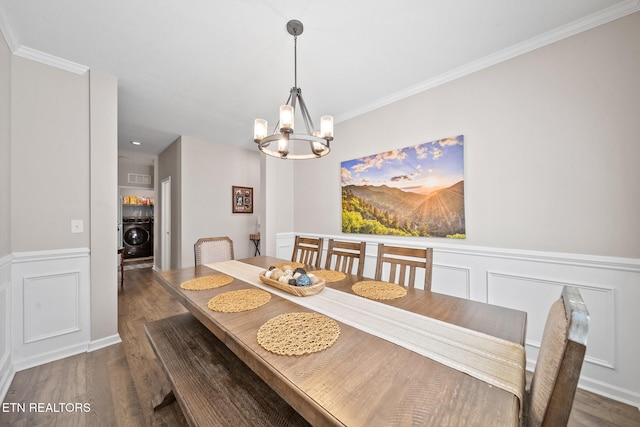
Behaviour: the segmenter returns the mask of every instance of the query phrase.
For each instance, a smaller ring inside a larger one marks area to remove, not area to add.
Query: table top
[[[255,309],[238,313],[222,313],[209,310],[206,305],[212,297],[223,292],[249,288],[253,286],[237,279],[222,288],[199,291],[188,291],[180,288],[180,282],[217,273],[206,265],[181,269],[156,272],[162,285],[243,361],[312,424],[360,426],[381,425],[518,425],[519,403],[513,394],[397,345],[340,322],[340,336],[332,346],[320,352],[301,356],[284,356],[270,353],[258,344],[255,333],[265,322],[278,315],[291,312],[310,311],[275,294],[267,304]],[[417,289],[409,289],[405,297],[380,303],[390,305],[524,345],[527,313]],[[344,280],[326,284],[331,288],[352,294],[351,285],[362,278],[348,275]],[[260,256],[239,261],[264,268],[282,259]]]

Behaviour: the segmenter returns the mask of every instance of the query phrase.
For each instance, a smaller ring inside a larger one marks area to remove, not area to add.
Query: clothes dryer
[[[133,258],[153,256],[153,224],[150,217],[123,217],[123,240],[124,254],[125,258]]]

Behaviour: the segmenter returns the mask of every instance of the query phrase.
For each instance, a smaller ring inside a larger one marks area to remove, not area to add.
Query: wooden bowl
[[[260,273],[259,276],[260,280],[265,284],[297,296],[307,296],[316,294],[323,290],[326,284],[326,280],[322,279],[316,284],[308,286],[296,286],[287,284],[265,277],[263,273]]]

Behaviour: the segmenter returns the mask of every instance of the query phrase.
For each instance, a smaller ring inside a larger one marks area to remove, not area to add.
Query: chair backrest
[[[323,245],[323,238],[313,238],[296,236],[291,261],[294,262],[298,262],[318,268],[320,268]]]
[[[333,270],[339,271],[348,274],[356,274],[359,276],[363,276],[366,247],[366,242],[354,242],[336,241],[333,239],[329,239],[326,259],[325,264],[325,269],[332,269],[331,264],[334,264]],[[357,267],[357,271],[354,273],[354,267]]]
[[[414,288],[417,267],[424,269],[424,290],[431,290],[433,248],[413,248],[390,246],[379,244],[377,258],[375,280],[383,280],[412,288]],[[383,269],[387,263],[389,266],[389,278],[383,279]]]
[[[525,426],[529,427],[546,426],[567,426],[586,350],[589,319],[589,314],[577,287],[564,286],[560,299],[553,304],[548,315],[530,388],[526,395],[525,404]]]
[[[195,261],[195,265],[207,264],[215,262],[230,260],[234,260],[233,243],[229,237],[223,237],[199,238],[194,245]]]

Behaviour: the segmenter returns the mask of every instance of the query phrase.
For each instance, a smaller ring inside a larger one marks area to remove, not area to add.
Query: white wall
[[[258,209],[261,205],[260,178],[260,159],[258,151],[251,151],[187,136],[181,136],[181,154],[182,170],[181,183],[181,249],[181,266],[185,267],[194,265],[194,244],[200,237],[230,236],[234,244],[234,254],[237,259],[254,256],[254,245],[249,239],[249,234],[257,232]],[[249,214],[232,213],[232,186],[252,187],[254,191],[254,213]]]
[[[318,160],[294,164],[294,222],[289,233],[278,234],[275,255],[289,257],[294,233],[369,241],[368,269],[374,261],[376,244],[383,241],[402,245],[435,247],[433,290],[528,311],[527,356],[530,369],[535,362],[540,332],[549,306],[564,284],[578,286],[591,312],[591,330],[581,386],[640,407],[640,369],[637,363],[640,348],[635,327],[640,321],[637,303],[640,299],[640,220],[639,168],[640,100],[640,12],[515,58],[358,117],[337,124],[331,155]],[[465,185],[467,240],[401,238],[341,233],[340,162],[459,134],[465,135]]]

